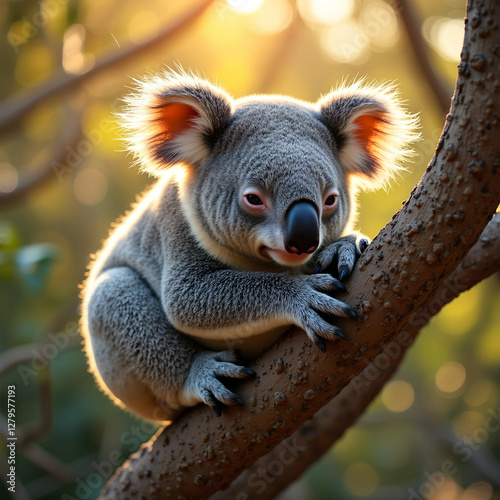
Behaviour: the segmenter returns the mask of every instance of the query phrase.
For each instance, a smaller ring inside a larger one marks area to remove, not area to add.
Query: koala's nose
[[[301,200],[292,205],[288,210],[285,217],[285,235],[284,242],[286,251],[294,254],[311,253],[315,251],[319,242],[319,232],[320,228],[318,214],[315,206],[311,201]]]

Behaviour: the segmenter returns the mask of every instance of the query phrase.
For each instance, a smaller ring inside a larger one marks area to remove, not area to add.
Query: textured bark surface
[[[417,331],[409,323],[415,312],[424,307],[473,246],[497,207],[500,197],[500,150],[499,135],[500,103],[497,97],[500,86],[500,45],[499,40],[500,6],[496,1],[475,1],[469,2],[465,41],[453,103],[435,155],[421,181],[414,189],[410,198],[365,251],[347,285],[349,292],[338,297],[355,306],[364,321],[339,321],[339,325],[349,336],[349,341],[330,343],[326,354],[319,352],[302,332],[286,335],[252,364],[259,378],[239,386],[238,391],[246,403],[244,407],[229,408],[218,419],[208,407],[197,407],[161,432],[128,460],[107,485],[103,498],[136,498],[142,495],[149,499],[172,498],[205,498],[229,483],[240,473],[290,435],[334,397],[403,331]],[[398,341],[405,347],[411,344],[413,336],[408,335]],[[392,360],[387,369],[398,364],[398,360]]]
[[[274,498],[290,484],[290,479],[295,480],[325,453],[363,413],[398,367],[395,363],[386,368],[389,359],[400,362],[403,358],[407,349],[395,340],[369,365],[334,398],[298,430],[243,472],[226,490],[220,491],[211,496],[210,500],[233,500],[239,496],[240,500],[255,498],[262,500],[269,500]],[[415,313],[406,331],[397,338],[405,339],[407,334],[413,336],[438,312],[461,293],[500,270],[500,214],[496,214],[481,235],[480,239],[461,263],[437,291],[426,307]],[[279,474],[272,472],[287,471]]]

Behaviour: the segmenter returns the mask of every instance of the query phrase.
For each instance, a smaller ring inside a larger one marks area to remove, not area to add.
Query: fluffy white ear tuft
[[[124,112],[119,114],[128,150],[132,152],[141,170],[157,175],[167,168],[181,162],[190,165],[197,165],[207,156],[213,143],[226,126],[232,114],[232,98],[220,88],[192,74],[167,71],[159,75],[148,77],[141,81],[136,81],[137,89],[125,98],[126,106]]]
[[[418,121],[415,115],[410,115],[402,107],[394,86],[384,86],[366,85],[361,81],[350,86],[338,88],[320,99],[317,104],[326,124],[332,132],[338,157],[348,176],[353,176],[359,185],[366,189],[374,189],[381,186],[393,177],[401,168],[400,162],[413,154],[409,144],[420,136],[416,131]]]

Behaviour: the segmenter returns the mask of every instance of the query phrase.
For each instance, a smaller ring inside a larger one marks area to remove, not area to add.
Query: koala
[[[410,153],[408,145],[414,137],[414,118],[403,110],[393,88],[368,86],[362,83],[336,88],[313,104],[278,95],[257,95],[235,100],[220,87],[192,74],[168,72],[139,81],[122,114],[128,147],[140,169],[158,179],[114,229],[90,267],[82,292],[82,330],[90,367],[99,385],[115,402],[143,418],[168,421],[202,401],[219,414],[224,405],[244,404],[226,385],[228,379],[242,379],[256,375],[240,359],[257,355],[293,325],[300,328],[324,352],[328,340],[345,338],[333,319],[338,316],[356,318],[356,310],[334,297],[369,240],[352,231],[357,187],[374,188],[383,185],[400,167],[398,162]]]

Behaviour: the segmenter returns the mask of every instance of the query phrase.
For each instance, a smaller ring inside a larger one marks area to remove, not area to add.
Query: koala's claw
[[[358,243],[358,246],[360,253],[363,253],[370,243],[368,239],[366,238],[361,238]]]
[[[313,273],[330,272],[338,277],[340,281],[346,279],[352,271],[357,260],[361,254],[369,244],[369,240],[363,236],[359,238],[355,233],[342,238],[325,248],[320,254]]]
[[[314,333],[310,335],[311,339],[318,348],[324,353],[326,353],[326,343],[324,338]],[[334,336],[336,336],[344,340],[346,339],[344,332],[339,328],[335,326],[335,331]]]
[[[346,311],[353,319],[358,320],[359,318],[359,316],[357,312],[353,307],[349,306],[349,308],[346,308]]]
[[[341,281],[345,279],[350,274],[350,270],[348,266],[346,265],[342,265],[340,266],[339,267],[339,280]]]
[[[215,414],[219,417],[221,416],[222,412],[223,404],[216,399],[216,398],[211,395],[210,396],[207,403],[206,401],[206,404],[212,408]]]
[[[190,399],[194,401],[202,402],[211,407],[217,415],[220,415],[224,405],[240,405],[244,404],[242,399],[237,395],[230,391],[218,378],[222,378],[243,379],[256,376],[254,371],[246,367],[237,365],[232,362],[237,360],[235,353],[230,351],[218,352],[205,351],[198,354],[193,361],[183,389],[185,399]]]
[[[315,345],[324,353],[326,353],[326,344],[323,338],[315,334],[312,337],[312,339]]]
[[[248,378],[252,377],[256,377],[257,375],[257,373],[253,370],[249,368],[243,367],[244,368],[240,371],[245,374],[245,378],[248,377]]]
[[[337,328],[337,330],[335,334],[337,336],[344,340],[346,339],[346,337],[343,331],[339,328]]]

